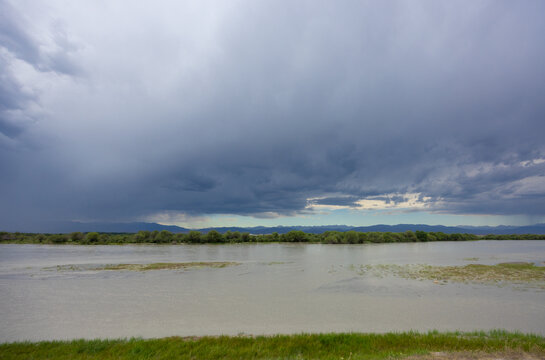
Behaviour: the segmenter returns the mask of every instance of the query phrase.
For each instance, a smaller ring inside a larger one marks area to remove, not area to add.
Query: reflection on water
[[[150,337],[248,333],[253,334],[347,331],[455,330],[467,330],[501,328],[545,334],[545,292],[529,289],[521,291],[514,288],[452,283],[445,284],[389,277],[357,276],[350,265],[392,264],[467,265],[469,260],[484,264],[517,261],[541,263],[545,260],[545,241],[480,241],[476,242],[459,242],[367,245],[277,244],[139,246],[76,246],[0,245],[0,341],[84,338]],[[145,271],[97,271],[92,269],[105,264],[175,262],[196,262],[200,261],[231,261],[242,263],[235,267]],[[72,271],[66,266],[56,271],[56,265],[77,265],[78,271]]]

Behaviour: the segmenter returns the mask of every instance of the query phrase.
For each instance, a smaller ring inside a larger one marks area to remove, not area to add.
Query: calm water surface
[[[257,334],[346,331],[380,332],[410,330],[474,330],[499,328],[545,334],[545,290],[468,284],[437,285],[432,282],[385,277],[361,276],[351,270],[351,265],[372,264],[408,264],[463,265],[470,263],[493,264],[512,261],[530,261],[538,263],[545,261],[545,241],[479,241],[475,242],[436,242],[432,243],[357,245],[280,244],[137,246],[63,246],[41,245],[0,245],[0,342],[26,340],[90,338],[149,337],[232,334]],[[185,262],[194,261],[237,261],[242,265],[217,269],[165,270],[141,272],[121,271],[58,271],[52,267],[71,264],[84,266],[124,263]]]

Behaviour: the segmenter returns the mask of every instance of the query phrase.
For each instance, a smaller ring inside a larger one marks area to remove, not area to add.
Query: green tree
[[[78,242],[84,239],[85,235],[83,233],[79,232],[73,232],[68,235],[70,236],[68,236],[71,241]]]
[[[190,243],[200,243],[201,241],[201,233],[198,231],[190,231],[188,235],[188,239]]]
[[[229,234],[228,236],[226,233],[225,237],[227,241],[232,242],[240,242],[241,240],[241,233],[237,231],[233,232],[228,232]]]
[[[359,242],[359,238],[357,232],[355,231],[348,231],[344,233],[344,242],[347,243],[351,244],[355,244]]]
[[[54,234],[49,236],[49,239],[52,243],[57,244],[65,243],[68,240],[66,236],[62,234]]]
[[[339,238],[339,235],[332,232],[331,232],[327,234],[324,241],[329,244],[337,244],[341,242]]]
[[[165,230],[163,230],[157,234],[154,239],[154,242],[157,243],[168,243],[172,242],[173,238],[173,234],[169,231]]]
[[[107,234],[103,233],[99,235],[99,239],[100,243],[105,244],[107,244],[110,240],[110,236]]]
[[[97,232],[90,232],[86,234],[86,240],[90,243],[96,243],[99,239],[99,233]]]
[[[369,242],[367,235],[367,233],[360,232],[359,234],[358,232],[358,239],[359,243],[365,243]]]
[[[306,242],[307,240],[306,235],[303,231],[293,230],[286,233],[283,237],[284,241],[291,242]]]
[[[247,242],[251,241],[251,237],[249,233],[247,232],[245,232],[241,234],[241,241],[243,242]]]
[[[187,235],[183,233],[177,233],[175,236],[175,241],[178,243],[182,243],[187,242]]]
[[[407,242],[416,242],[418,240],[414,232],[407,230],[404,234]]]
[[[390,243],[395,242],[395,238],[393,237],[393,233],[389,232],[384,232],[386,233],[382,233],[383,241],[383,242],[388,243]]]
[[[426,232],[422,231],[416,231],[416,237],[420,242],[424,242],[428,241],[428,234]]]
[[[148,242],[150,239],[150,232],[148,231],[139,231],[134,237],[134,238],[137,243],[141,243]]]
[[[206,238],[207,242],[212,243],[218,243],[223,242],[223,237],[218,231],[214,230],[210,230],[207,235]]]
[[[378,232],[372,232],[368,233],[368,240],[373,243],[379,243],[383,242],[382,234]]]

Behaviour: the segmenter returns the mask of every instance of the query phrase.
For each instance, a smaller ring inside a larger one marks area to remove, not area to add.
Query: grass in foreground
[[[215,268],[223,268],[228,266],[241,265],[237,262],[184,262],[182,263],[162,263],[140,264],[112,264],[97,266],[69,265],[59,265],[53,268],[46,268],[49,269],[54,269],[58,271],[73,271],[94,270],[92,271],[101,270],[111,270],[118,271],[122,270],[137,271],[160,270],[173,270],[182,269],[180,270],[206,267]]]
[[[426,280],[433,280],[439,282],[446,282],[451,281],[455,282],[492,283],[499,284],[503,283],[526,284],[530,284],[540,287],[545,287],[545,267],[537,266],[531,263],[502,263],[495,265],[469,264],[464,266],[442,266],[420,265],[362,265],[357,270],[360,275],[369,272],[379,275],[388,274],[411,279]]]
[[[487,332],[461,333],[457,332],[447,333],[432,332],[423,334],[411,332],[407,333],[365,334],[352,333],[348,334],[312,334],[247,337],[243,336],[233,337],[224,336],[218,337],[186,338],[175,337],[158,339],[102,340],[84,340],[29,343],[31,342],[0,344],[0,359],[175,359],[358,359],[421,358],[452,359],[471,358],[484,359],[492,356],[521,359],[545,359],[545,337],[498,331]]]

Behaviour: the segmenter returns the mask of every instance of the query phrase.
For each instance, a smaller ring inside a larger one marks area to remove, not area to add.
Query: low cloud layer
[[[391,209],[400,206],[440,213],[545,216],[545,44],[545,2],[481,1],[439,2],[430,0],[415,2],[250,2],[135,2],[128,6],[125,2],[0,1],[0,199],[0,228],[64,220],[130,221],[168,214],[197,217],[209,214],[247,215],[256,217],[289,216],[318,210],[314,205],[362,208],[374,202]]]

